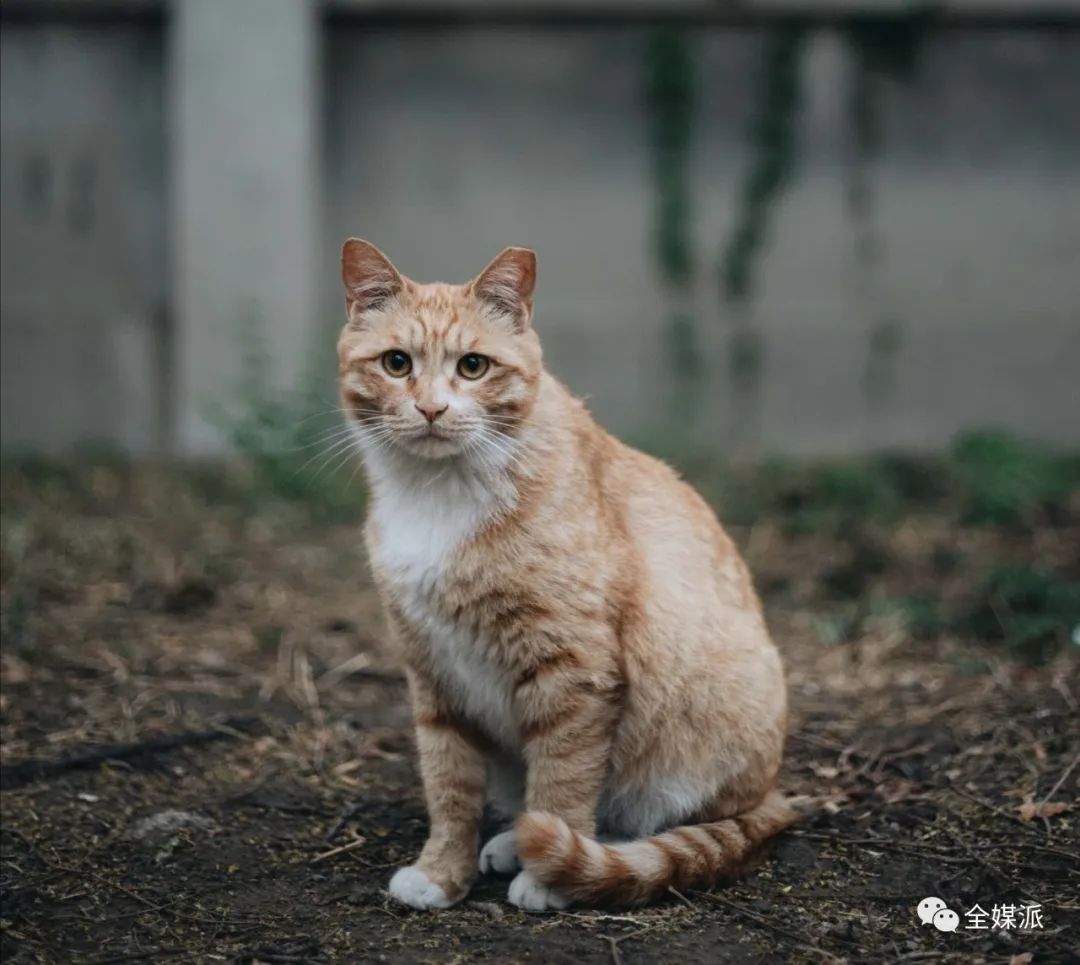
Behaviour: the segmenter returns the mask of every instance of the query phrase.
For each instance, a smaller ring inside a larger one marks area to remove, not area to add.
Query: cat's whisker
[[[345,488],[348,488],[352,484],[357,474],[363,466],[363,462],[362,458],[358,458],[356,461],[353,469],[345,483]],[[359,446],[358,451],[359,453]]]
[[[391,430],[381,426],[368,427],[357,423],[353,423],[345,427],[345,432],[326,450],[324,460],[315,471],[313,480],[318,479],[325,469],[333,463],[340,454],[346,453],[346,461],[350,450],[359,451],[359,443],[360,439],[371,441],[378,440],[389,435]],[[318,457],[318,455],[303,465],[301,469]],[[332,471],[336,472],[338,467]]]
[[[444,466],[439,472],[434,475],[423,484],[421,488],[423,489],[427,489],[432,485],[441,479],[444,478],[448,470],[448,466]]]
[[[489,441],[484,441],[481,451],[475,458],[482,472],[502,478],[506,478],[517,466],[523,465],[520,454],[508,454],[495,448]]]
[[[483,431],[477,434],[477,440],[483,452],[501,455],[508,458],[512,454],[509,448],[495,439],[489,432]]]
[[[351,457],[359,454],[360,450],[354,439],[349,444],[333,456],[331,460],[320,468],[312,479],[312,483],[324,476],[331,477],[341,470],[349,461]],[[332,462],[332,468],[328,468]]]
[[[508,466],[523,455],[524,450],[517,442],[506,437],[500,437],[488,430],[481,433],[479,437],[490,450],[496,452],[507,460]]]
[[[349,410],[340,406],[336,406],[309,415],[297,421],[296,425],[301,426],[317,418],[324,417],[333,414],[347,413]]]
[[[294,477],[304,471],[310,464],[323,457],[330,458],[335,455],[344,447],[348,446],[351,441],[350,436],[336,439],[334,442],[312,456],[308,459],[295,470],[293,474]]]
[[[398,427],[380,424],[372,427],[366,427],[358,428],[356,435],[359,442],[381,449],[387,448],[399,431]]]
[[[480,424],[485,428],[492,429],[504,435],[509,434],[510,431],[520,429],[522,423],[518,422],[496,422],[488,418],[480,419]]]
[[[499,423],[513,425],[521,425],[523,421],[520,417],[501,416],[491,413],[486,413],[480,416],[480,420],[484,422],[495,423]]]
[[[321,479],[333,477],[343,466],[347,464],[350,456],[359,451],[352,447],[346,447],[335,454],[318,468],[309,480],[309,485],[313,485]]]
[[[516,446],[520,445],[519,441],[498,431],[490,426],[482,424],[479,428],[479,435],[483,438],[501,445],[512,446]]]
[[[483,433],[478,433],[474,438],[479,448],[478,457],[481,462],[489,462],[492,455],[501,456],[505,459],[510,455],[500,448],[490,439]]]
[[[281,452],[288,453],[299,452],[316,447],[328,445],[333,441],[345,435],[350,431],[348,427],[336,427],[320,434],[320,436],[305,444],[280,450]]]
[[[391,444],[394,433],[390,430],[385,429],[381,429],[361,434],[354,435],[353,439],[358,451],[363,452],[365,448],[380,450],[384,449]]]

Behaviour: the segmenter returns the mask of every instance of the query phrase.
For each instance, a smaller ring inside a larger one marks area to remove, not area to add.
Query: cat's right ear
[[[390,261],[378,248],[364,240],[351,238],[344,243],[342,250],[342,279],[345,290],[347,316],[350,322],[357,322],[364,313],[376,308],[398,295],[404,287],[405,281]]]

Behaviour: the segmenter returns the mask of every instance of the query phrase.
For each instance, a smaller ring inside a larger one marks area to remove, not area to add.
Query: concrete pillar
[[[318,116],[318,21],[316,0],[175,0],[170,34],[174,306],[175,318],[177,450],[186,456],[223,453],[229,445],[225,434],[207,418],[207,407],[235,393],[254,335],[263,340],[272,384],[286,388],[297,387],[310,352],[318,294],[315,290],[319,203]]]

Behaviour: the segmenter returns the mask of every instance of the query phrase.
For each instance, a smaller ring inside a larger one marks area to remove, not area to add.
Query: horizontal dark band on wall
[[[330,21],[401,27],[433,25],[454,26],[578,26],[607,27],[671,23],[722,28],[767,27],[788,25],[815,28],[835,27],[870,21],[925,19],[941,29],[1027,29],[1070,30],[1080,27],[1080,0],[947,0],[931,4],[821,0],[686,0],[594,0],[587,2],[527,0],[325,0],[319,6]],[[161,21],[171,10],[170,0],[5,0],[0,6],[0,19],[24,21]]]

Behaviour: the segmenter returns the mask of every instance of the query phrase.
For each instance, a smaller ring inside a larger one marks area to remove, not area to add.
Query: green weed
[[[1030,521],[1035,513],[1051,511],[1073,491],[1080,487],[1080,459],[1074,454],[1058,454],[1045,447],[997,430],[979,430],[963,433],[956,438],[951,450],[951,469],[960,492],[964,522],[994,525],[1007,525]]]
[[[1080,626],[1080,585],[1056,574],[1035,567],[1014,566],[997,568],[989,572],[983,580],[977,599],[957,621],[958,628],[980,639],[999,643],[1015,656],[1033,663],[1042,662],[1069,643]]]
[[[214,401],[208,406],[210,418],[223,430],[232,446],[251,463],[257,488],[286,499],[306,503],[318,517],[330,519],[354,519],[362,508],[362,485],[353,484],[358,473],[355,454],[351,456],[338,405],[329,403],[324,393],[314,387],[289,391],[276,388],[270,376],[270,360],[263,340],[250,322],[240,334],[246,347],[244,370],[231,399]],[[316,375],[308,380],[315,387],[321,382]]]

